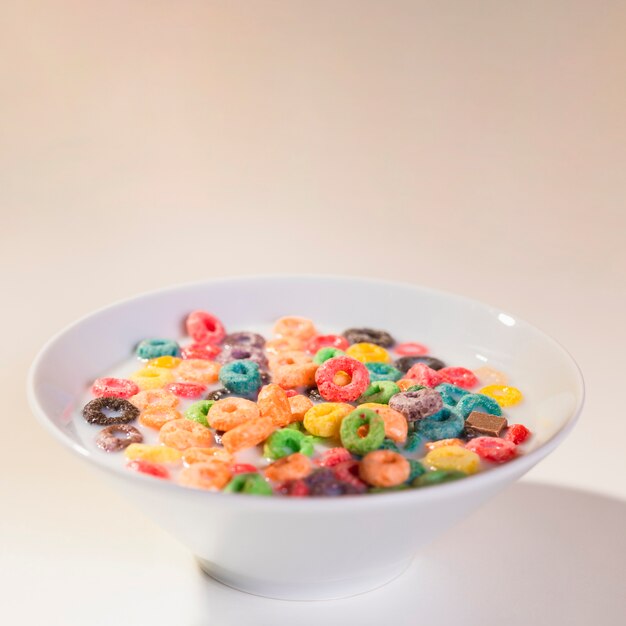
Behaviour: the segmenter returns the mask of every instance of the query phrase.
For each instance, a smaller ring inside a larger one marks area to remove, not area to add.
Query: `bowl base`
[[[231,572],[210,561],[196,557],[199,565],[203,572],[219,582],[234,589],[254,595],[275,599],[297,601],[314,601],[331,600],[349,597],[373,590],[386,584],[403,574],[412,562],[412,558],[401,562],[377,568],[375,573],[341,580],[329,578],[329,580],[296,582],[292,581],[269,581],[265,579],[254,579],[238,573]]]

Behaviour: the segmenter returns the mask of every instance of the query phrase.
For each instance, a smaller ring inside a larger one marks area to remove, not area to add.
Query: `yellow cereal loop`
[[[369,343],[356,343],[347,348],[346,353],[349,357],[353,358],[363,363],[372,362],[378,362],[387,363],[391,360],[387,350],[375,344]]]
[[[137,384],[140,390],[155,389],[162,387],[173,380],[173,375],[170,369],[155,367],[144,367],[128,377]]]
[[[153,367],[169,369],[173,369],[177,367],[181,363],[182,359],[168,355],[157,357],[158,358],[151,359],[146,363],[146,367]]]
[[[305,427],[308,432],[315,436],[322,437],[338,437],[341,424],[344,417],[354,410],[353,406],[349,404],[328,402],[315,405],[305,413],[303,422]]]
[[[422,461],[425,465],[438,470],[449,470],[460,471],[469,474],[473,474],[478,471],[480,464],[480,459],[477,454],[461,446],[455,445],[449,445],[436,448],[430,451]]]
[[[125,448],[125,456],[130,460],[141,460],[159,463],[175,463],[179,462],[182,456],[182,452],[173,448],[161,445],[137,444],[131,444]]]
[[[507,407],[512,406],[518,403],[523,399],[523,395],[520,390],[512,386],[500,385],[488,385],[478,392],[493,399],[502,407]]]

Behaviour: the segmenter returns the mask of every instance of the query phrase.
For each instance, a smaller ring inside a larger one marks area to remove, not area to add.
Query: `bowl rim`
[[[474,490],[481,491],[483,487],[495,486],[522,475],[561,444],[577,423],[585,401],[585,386],[581,369],[571,354],[555,339],[534,325],[499,308],[459,294],[411,283],[346,275],[302,274],[286,274],[276,273],[215,278],[176,284],[143,292],[114,302],[84,315],[62,328],[44,344],[35,357],[29,369],[26,388],[28,404],[36,419],[56,440],[99,469],[129,481],[139,481],[149,488],[173,492],[187,497],[204,499],[208,503],[228,502],[243,508],[269,508],[309,512],[313,509],[335,511],[351,508],[375,507],[382,503],[389,505],[414,505],[416,501],[438,500]],[[419,291],[478,307],[492,314],[505,315],[514,319],[516,323],[535,333],[554,347],[568,360],[577,376],[579,400],[565,423],[552,437],[537,448],[506,463],[471,476],[467,479],[440,484],[426,489],[410,489],[374,494],[348,495],[339,497],[279,498],[253,497],[249,494],[215,492],[191,488],[106,463],[87,451],[55,425],[40,401],[36,389],[37,380],[41,375],[40,368],[49,350],[75,328],[90,318],[106,313],[136,300],[213,284],[276,281],[325,281],[358,283]]]

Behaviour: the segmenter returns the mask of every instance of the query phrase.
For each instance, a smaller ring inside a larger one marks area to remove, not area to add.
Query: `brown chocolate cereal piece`
[[[83,409],[82,414],[84,418],[88,423],[106,426],[117,424],[125,424],[134,420],[139,416],[140,410],[130,402],[125,399],[117,397],[99,397],[87,403]],[[116,415],[108,416],[104,411],[110,412]]]
[[[107,452],[116,452],[124,449],[133,443],[143,443],[143,437],[142,433],[134,427],[126,424],[113,424],[103,429],[98,435],[96,439],[96,445],[103,450]]]
[[[478,435],[485,436],[500,437],[508,425],[506,418],[476,411],[473,411],[468,417],[465,422],[465,430],[470,437],[474,437]]]

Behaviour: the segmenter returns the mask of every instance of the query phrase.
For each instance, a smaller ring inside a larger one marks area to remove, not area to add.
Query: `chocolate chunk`
[[[470,437],[481,436],[485,436],[500,437],[503,432],[507,427],[507,422],[506,418],[476,411],[473,411],[468,417],[465,422],[465,430]]]

